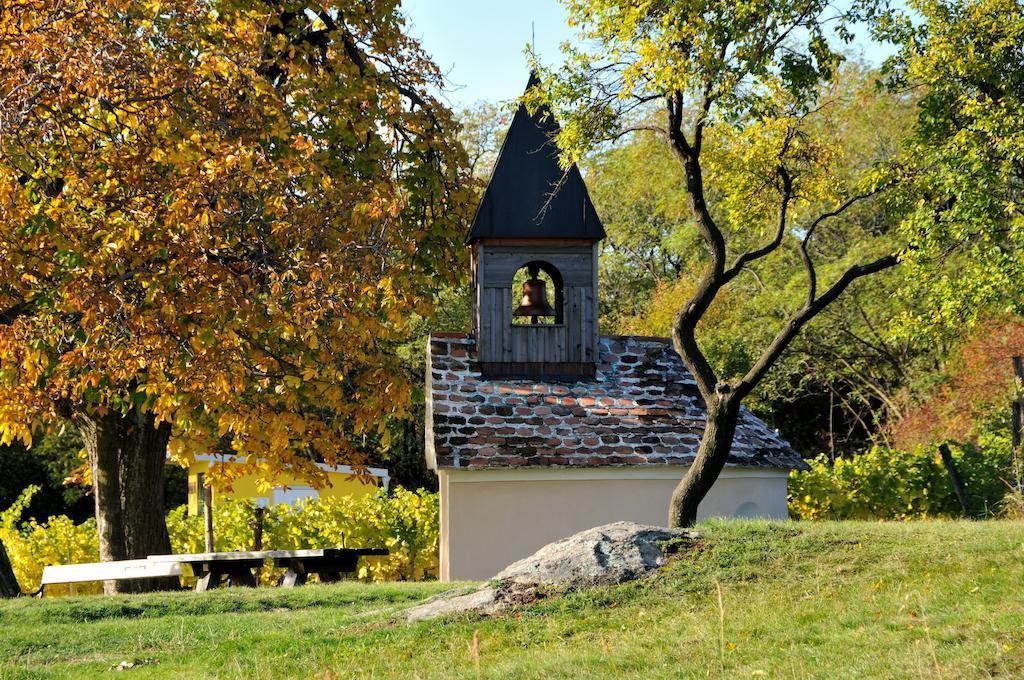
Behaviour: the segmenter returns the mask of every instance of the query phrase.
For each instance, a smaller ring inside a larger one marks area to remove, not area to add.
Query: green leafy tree
[[[615,146],[601,150],[586,159],[583,166],[589,188],[607,234],[599,261],[601,284],[601,325],[606,330],[614,332],[637,322],[634,318],[648,312],[658,290],[686,273],[693,261],[697,235],[689,215],[685,193],[679,190],[677,162],[660,141],[650,136],[637,136]],[[656,332],[667,334],[667,326]]]
[[[920,27],[871,1],[855,2],[838,11],[832,3],[809,0],[786,2],[659,1],[640,5],[616,0],[568,0],[571,21],[580,26],[588,48],[570,51],[568,65],[558,73],[545,73],[546,89],[526,98],[532,106],[546,99],[558,109],[564,124],[558,142],[571,162],[595,145],[633,133],[653,134],[678,161],[691,219],[700,237],[703,272],[678,303],[671,328],[674,345],[692,372],[706,406],[707,422],[697,455],[673,495],[668,519],[674,526],[694,523],[699,505],[725,465],[743,403],[791,347],[801,330],[838,300],[856,281],[892,269],[908,251],[924,261],[983,233],[994,236],[1005,223],[985,204],[960,204],[946,191],[926,191],[928,164],[900,154],[899,146],[851,150],[848,131],[828,124],[830,111],[843,96],[834,89],[843,55],[831,35],[850,41],[856,23],[873,22],[909,45],[903,61],[906,82],[923,80],[936,48],[920,41],[940,18],[924,12],[928,25]],[[713,365],[697,330],[748,273],[755,276],[780,299],[789,301],[794,280],[776,273],[794,264],[804,269],[797,303],[741,326],[753,336],[768,338],[734,373]],[[910,148],[917,154],[934,117],[926,108],[917,123]],[[1000,25],[1010,7],[989,2],[986,27]],[[890,218],[878,223],[876,201],[885,196]],[[652,103],[661,113],[653,123],[642,115]],[[947,112],[952,101],[939,100],[931,108]],[[843,157],[863,152],[859,163],[847,163]]]
[[[746,404],[776,426],[799,450],[836,453],[861,449],[868,440],[886,436],[885,424],[901,418],[906,409],[907,389],[919,372],[934,371],[949,344],[951,328],[923,339],[899,333],[902,316],[918,312],[918,302],[912,294],[893,295],[901,277],[892,271],[861,283],[810,323],[749,398]],[[608,234],[602,255],[602,327],[609,332],[670,336],[680,298],[691,295],[703,266],[700,236],[690,214],[682,169],[666,145],[654,135],[634,135],[590,155],[585,161],[588,183]],[[747,370],[784,311],[800,303],[805,273],[799,260],[779,259],[750,268],[721,293],[715,307],[701,322],[701,339],[710,364],[725,375]],[[916,99],[914,94],[877,87],[881,72],[853,60],[840,65],[835,81],[819,93],[830,109],[807,124],[832,126],[844,130],[843,153],[836,161],[849,176],[876,157],[893,156],[912,130]],[[862,206],[855,219],[883,224],[893,221],[885,205]],[[868,230],[846,229],[847,249],[870,248],[877,235]],[[707,198],[712,212],[719,210],[719,194],[711,190]],[[644,119],[656,122],[658,112],[648,112]]]
[[[926,337],[940,324],[960,327],[995,310],[1020,311],[1019,292],[1024,270],[1020,256],[1024,183],[1024,13],[1016,0],[973,0],[969,1],[921,0],[911,3],[918,16],[895,16],[881,25],[887,36],[903,46],[889,66],[891,87],[918,91],[920,113],[912,139],[911,154],[917,165],[929,170],[918,174],[912,191],[902,192],[911,212],[914,249],[907,251],[905,279],[924,303],[923,314],[907,315],[906,333]],[[959,260],[956,269],[935,267],[934,262],[955,253]]]
[[[93,501],[88,496],[88,486],[76,482],[85,465],[82,443],[73,427],[65,427],[34,441],[31,449],[18,442],[0,447],[0,510],[10,506],[26,486],[37,485],[41,487],[40,492],[34,495],[25,513],[42,521],[53,515],[65,514],[77,521],[81,521],[93,514]]]

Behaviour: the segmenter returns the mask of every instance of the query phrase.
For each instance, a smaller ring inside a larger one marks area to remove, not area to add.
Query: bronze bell
[[[533,324],[537,322],[537,317],[546,317],[555,316],[555,310],[550,307],[547,301],[545,282],[537,277],[536,273],[532,272],[532,277],[523,283],[522,296],[520,304],[513,312],[513,316],[524,317],[532,317]]]

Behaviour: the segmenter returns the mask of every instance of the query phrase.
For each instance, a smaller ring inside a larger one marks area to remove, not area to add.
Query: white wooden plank
[[[316,557],[323,556],[325,551],[321,549],[313,550],[298,550],[238,551],[161,555],[151,555],[147,559],[152,562],[177,562],[226,561],[236,561],[261,559],[265,560],[282,557]]]
[[[333,547],[321,549],[282,550],[220,552],[162,555],[151,555],[146,560],[152,562],[178,562],[182,563],[212,561],[237,561],[297,557],[315,557],[332,556],[338,554],[351,554],[368,553],[374,549],[360,548],[340,548]]]
[[[110,580],[127,580],[158,577],[179,576],[181,572],[181,563],[176,561],[162,562],[155,562],[145,559],[65,565],[54,565],[44,567],[41,584],[45,585]]]

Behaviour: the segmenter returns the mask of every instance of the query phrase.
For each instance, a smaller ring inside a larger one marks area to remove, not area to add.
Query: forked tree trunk
[[[77,419],[91,466],[101,561],[109,561],[144,558],[148,555],[170,553],[170,543],[164,515],[164,468],[170,428],[166,422],[156,426],[152,414],[136,409],[126,415],[114,412],[104,416],[82,415]],[[104,583],[104,591],[109,594],[123,592],[141,592],[178,587],[177,579],[165,578],[130,581],[109,581]]]
[[[673,492],[669,510],[669,526],[674,527],[690,527],[696,523],[698,506],[713,486],[725,464],[731,449],[740,414],[740,400],[731,394],[726,396],[718,395],[706,405],[707,422],[694,462]]]
[[[21,590],[16,578],[10,561],[2,542],[0,542],[0,598],[12,598],[21,595]]]

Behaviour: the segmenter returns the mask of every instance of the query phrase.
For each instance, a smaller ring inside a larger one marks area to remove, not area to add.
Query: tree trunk
[[[947,444],[943,442],[938,448],[940,453],[941,459],[945,467],[955,494],[961,506],[965,516],[969,518],[974,518],[972,506],[968,492]]]
[[[164,515],[164,489],[163,480],[170,426],[166,422],[156,426],[152,414],[136,409],[126,415],[111,413],[104,416],[82,415],[77,419],[91,466],[101,561],[110,561],[143,558],[150,554],[170,554],[170,543]],[[121,592],[141,592],[179,587],[176,578],[134,580],[104,583],[104,591],[109,594]]]
[[[0,598],[12,598],[21,595],[21,590],[16,578],[10,561],[5,548],[0,541]]]
[[[203,496],[204,537],[204,546],[206,552],[215,552],[215,547],[214,522],[213,515],[213,500],[212,487],[204,485],[200,492]]]
[[[723,395],[717,394],[707,405],[707,422],[694,462],[673,492],[669,510],[669,526],[674,527],[689,527],[696,523],[698,506],[713,486],[725,464],[731,449],[739,417],[739,399],[731,394]]]

